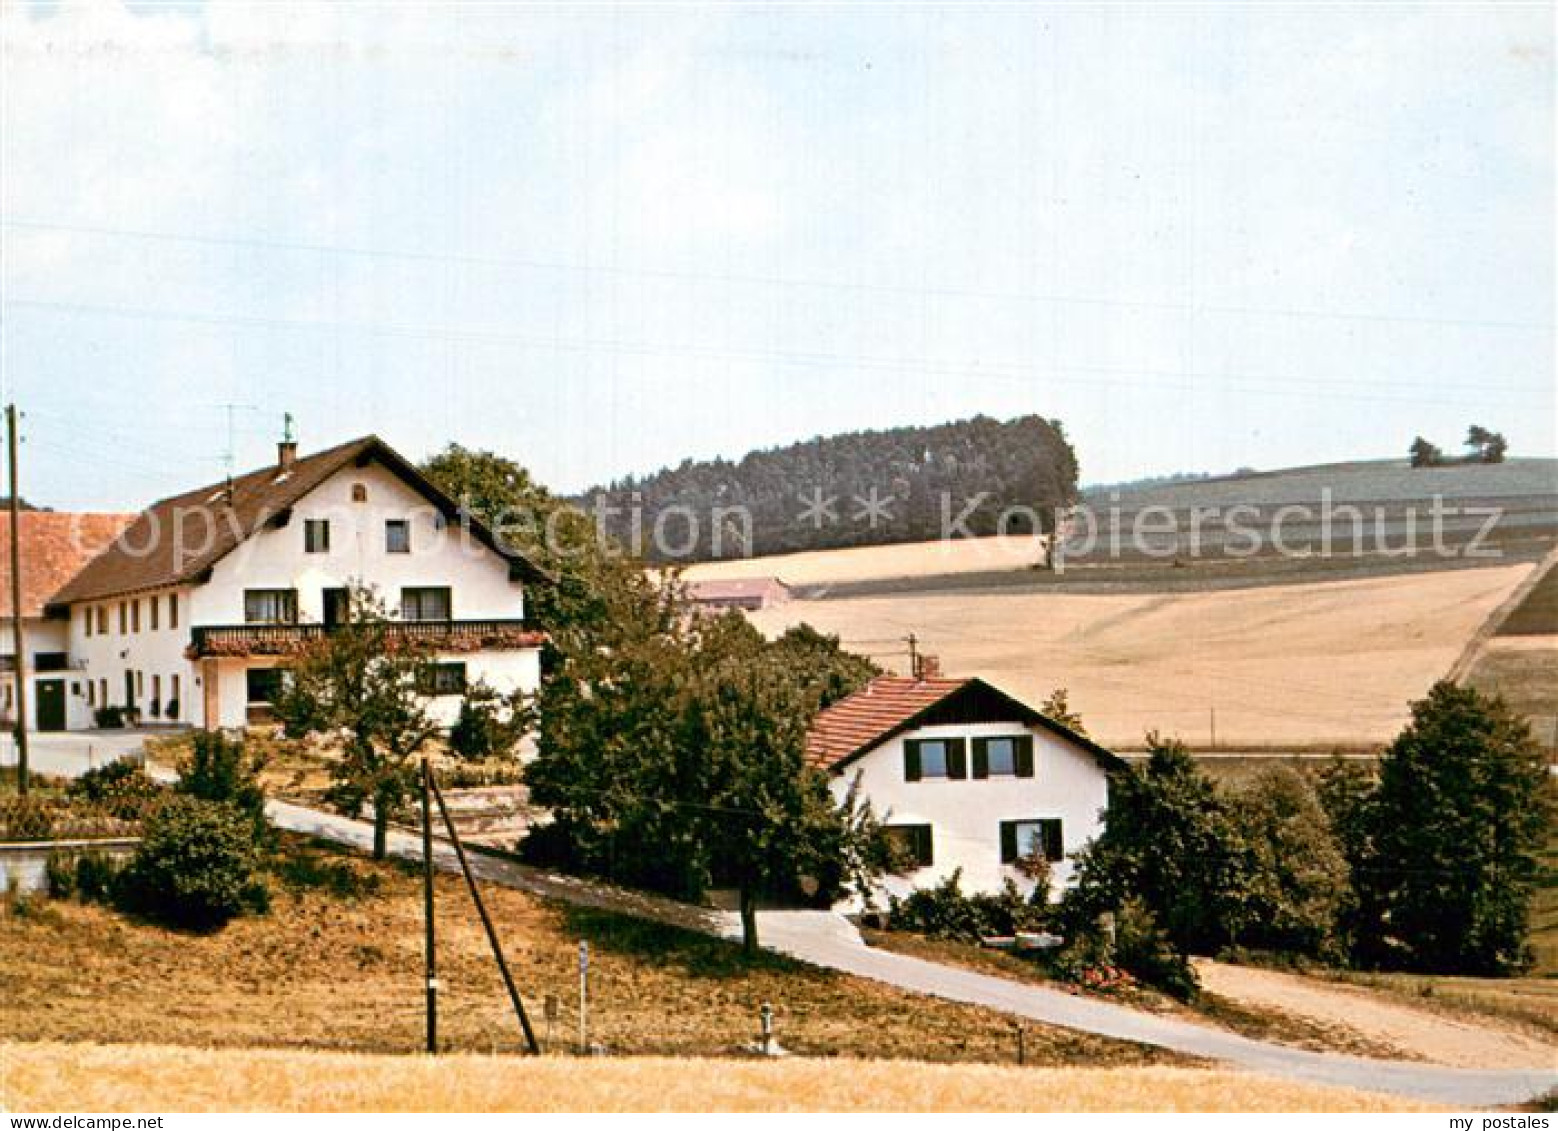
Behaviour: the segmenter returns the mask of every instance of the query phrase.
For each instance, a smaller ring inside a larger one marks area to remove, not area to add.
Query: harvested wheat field
[[[213,1051],[166,1046],[67,1045],[42,1043],[4,1045],[3,1104],[9,1110],[325,1111],[867,1111],[1333,1111],[1368,1112],[1436,1110],[1400,1098],[1296,1084],[1238,1072],[1175,1068],[1040,1068],[794,1059],[774,1061],[653,1058],[581,1060],[464,1054],[439,1058],[243,1049]]]
[[[706,562],[688,566],[684,575],[689,580],[711,580],[775,575],[790,586],[813,586],[875,580],[929,577],[1028,569],[1041,559],[1041,545],[1033,536],[994,536],[857,547],[762,557]]]
[[[1039,702],[1055,687],[1065,687],[1094,736],[1127,749],[1153,728],[1203,747],[1209,745],[1214,715],[1219,748],[1370,746],[1390,740],[1407,718],[1407,705],[1450,669],[1468,640],[1533,566],[1519,565],[1195,593],[1093,594],[988,590],[796,601],[752,614],[753,623],[770,634],[804,621],[866,651],[881,653],[911,631],[950,675],[980,675],[1028,701]],[[903,659],[882,654],[885,663],[902,667]]]

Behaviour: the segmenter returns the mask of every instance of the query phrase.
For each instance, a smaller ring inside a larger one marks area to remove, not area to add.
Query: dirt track
[[[1196,968],[1205,990],[1258,1008],[1273,1009],[1300,1016],[1326,1026],[1351,1031],[1413,1057],[1448,1066],[1470,1068],[1550,1067],[1558,1064],[1558,1047],[1491,1022],[1473,1024],[1426,1010],[1382,1000],[1380,993],[1353,987],[1324,983],[1306,977],[1197,959]]]

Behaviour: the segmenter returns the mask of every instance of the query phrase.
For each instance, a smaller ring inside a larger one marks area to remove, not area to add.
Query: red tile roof
[[[930,722],[1017,721],[1043,728],[1088,752],[1107,773],[1126,769],[1126,764],[1114,753],[978,678],[912,678],[880,675],[859,691],[818,714],[807,737],[806,758],[812,766],[833,771],[899,733]]]
[[[862,750],[879,744],[915,717],[968,685],[969,679],[935,678],[919,680],[907,677],[878,676],[862,690],[832,705],[818,715],[808,735],[806,755],[808,762],[820,768],[829,768]]]
[[[157,502],[137,517],[127,531],[49,599],[50,606],[91,600],[189,582],[198,578],[260,528],[284,515],[288,508],[346,466],[378,461],[417,490],[452,520],[459,519],[459,506],[436,488],[407,460],[374,435],[296,459],[284,473],[273,464],[232,479],[229,498],[227,483],[219,482]],[[471,532],[527,577],[544,578],[545,574],[516,553],[501,548],[486,528],[471,520]]]
[[[136,519],[134,514],[21,511],[19,515],[21,534],[22,613],[26,617],[40,617],[47,600],[72,578]],[[11,616],[11,525],[8,517],[0,513],[0,616]]]

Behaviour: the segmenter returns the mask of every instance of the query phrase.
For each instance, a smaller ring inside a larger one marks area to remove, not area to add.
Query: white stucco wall
[[[185,657],[194,626],[243,625],[245,589],[297,589],[299,619],[305,623],[323,620],[324,591],[363,582],[376,588],[394,618],[403,587],[448,587],[451,591],[451,615],[455,620],[521,619],[525,613],[523,584],[510,579],[508,562],[455,527],[446,530],[431,504],[380,464],[342,469],[295,504],[286,526],[259,531],[216,564],[207,583],[72,606],[64,649],[81,668],[71,678],[93,681],[93,703],[71,697],[69,725],[73,730],[91,725],[93,707],[107,704],[127,706],[125,672],[140,673],[140,691],[132,702],[143,711],[143,720],[205,725],[204,664]],[[539,686],[539,650],[460,653],[439,658],[467,662],[469,680],[481,679],[500,691]],[[269,666],[276,661],[258,657],[248,660],[223,660],[218,664],[219,726],[244,726],[248,707],[245,668]],[[160,678],[164,708],[176,674],[180,687],[177,718],[149,716],[154,675]],[[386,553],[385,522],[393,518],[411,522],[409,554]],[[331,527],[328,553],[305,552],[305,520],[327,519]],[[433,702],[435,716],[447,725],[458,713],[459,697],[440,697]],[[139,631],[120,631],[119,606],[139,603]],[[107,633],[86,632],[87,615],[100,606],[107,610]],[[195,518],[185,522],[191,555],[198,552],[203,523]],[[171,628],[166,605],[171,592],[178,595],[178,628]],[[151,628],[151,601],[158,602],[158,628]],[[366,501],[353,502],[353,487],[362,486]]]
[[[72,689],[84,689],[84,674],[77,670],[39,672],[36,668],[36,659],[39,653],[69,653],[69,624],[62,618],[26,618],[23,622],[23,644],[27,673],[27,727],[37,729],[38,681],[64,681],[67,729],[82,725],[84,701],[78,711]],[[9,726],[15,710],[14,672],[0,672],[0,720]],[[0,656],[11,657],[13,652],[13,640],[10,622],[6,621],[0,628]]]
[[[1060,818],[1063,850],[1068,857],[1099,833],[1108,799],[1107,774],[1091,754],[1043,728],[1016,723],[978,723],[918,728],[891,740],[841,768],[834,776],[833,791],[841,799],[858,774],[863,797],[869,799],[878,817],[888,824],[930,824],[933,828],[933,865],[883,882],[887,891],[901,895],[911,888],[933,886],[961,867],[963,891],[998,891],[1008,876],[1027,892],[1033,885],[1001,862],[1000,823],[1006,821]],[[1003,776],[986,778],[905,780],[904,739],[995,737],[1028,733],[1034,740],[1034,777]],[[1070,859],[1052,866],[1052,896],[1071,878]]]
[[[323,590],[344,587],[356,580],[376,587],[393,615],[398,608],[402,587],[450,586],[453,619],[518,619],[524,616],[523,584],[509,579],[509,563],[455,527],[440,530],[437,513],[425,499],[378,463],[366,467],[342,469],[295,505],[288,525],[256,534],[216,564],[209,582],[195,590],[192,623],[203,625],[243,624],[245,589],[296,588],[300,619],[308,623],[323,620]],[[385,523],[392,518],[411,521],[411,553],[393,554],[385,552]],[[330,552],[305,553],[305,520],[322,519],[330,522]],[[352,502],[352,487],[359,484],[366,490],[366,502]]]
[[[125,671],[139,672],[141,690],[132,704],[142,709],[144,721],[200,722],[199,703],[194,667],[184,656],[190,639],[191,587],[161,589],[132,597],[72,605],[69,627],[69,650],[73,663],[83,664],[81,676],[95,683],[91,706],[82,695],[80,726],[90,725],[92,710],[104,705],[102,691],[106,685],[107,704],[123,707],[127,705]],[[139,602],[139,631],[120,632],[119,609],[121,603],[128,609]],[[95,621],[90,636],[87,632],[88,609],[107,609],[107,633],[98,633]],[[155,721],[148,712],[157,676],[161,679],[161,713]],[[170,716],[166,710],[175,674],[180,685],[176,716]],[[172,627],[169,615],[169,594],[177,594],[178,626]],[[157,604],[157,628],[152,628],[152,602]],[[72,730],[78,726],[73,717]]]

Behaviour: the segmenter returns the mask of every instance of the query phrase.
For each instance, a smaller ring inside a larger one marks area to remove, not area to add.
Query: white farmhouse
[[[1100,832],[1108,802],[1109,774],[1126,766],[1116,755],[979,679],[882,677],[820,713],[808,737],[807,760],[832,774],[834,795],[840,798],[858,781],[859,792],[919,864],[905,876],[885,881],[891,893],[933,885],[960,869],[964,891],[999,891],[1008,877],[1027,891],[1034,886],[1012,865],[1035,848],[1051,860],[1052,894],[1071,878],[1071,856]]]
[[[479,679],[500,692],[538,687],[541,634],[525,621],[525,584],[544,577],[535,566],[505,547],[384,442],[370,436],[300,459],[292,442],[280,443],[275,465],[155,503],[52,597],[47,611],[64,620],[73,680],[66,721],[71,728],[88,727],[105,706],[132,710],[143,723],[163,722],[234,728],[267,719],[290,653],[344,618],[350,586],[373,586],[399,621],[394,630],[428,643],[436,654],[425,683],[440,721],[452,722],[465,687]]]

